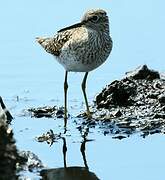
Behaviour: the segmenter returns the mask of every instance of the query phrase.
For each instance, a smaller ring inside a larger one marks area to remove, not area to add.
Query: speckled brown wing
[[[51,55],[59,56],[61,52],[61,50],[64,44],[69,40],[71,36],[71,32],[68,30],[69,31],[64,31],[60,32],[53,37],[51,38],[37,38],[37,41],[47,52],[53,54]]]

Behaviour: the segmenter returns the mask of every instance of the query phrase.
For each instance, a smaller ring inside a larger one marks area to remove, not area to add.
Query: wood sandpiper
[[[86,72],[82,82],[82,89],[85,101],[87,111],[86,112],[88,118],[91,118],[91,111],[90,113],[86,92],[86,83],[87,77],[89,72],[95,69],[105,62],[109,55],[112,49],[112,40],[110,36],[109,29],[109,22],[107,14],[104,10],[100,9],[93,9],[86,12],[80,22],[65,28],[59,30],[55,36],[47,38],[41,37],[36,38],[38,43],[49,53],[53,55],[56,59],[65,69],[64,92],[64,122],[66,127],[67,119],[67,94],[68,84],[67,82],[68,72]]]

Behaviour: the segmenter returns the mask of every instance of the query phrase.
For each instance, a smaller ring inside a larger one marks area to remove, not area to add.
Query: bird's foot
[[[89,111],[84,111],[86,112],[82,112],[82,113],[76,116],[79,118],[83,118],[84,119],[91,120],[92,118],[92,116],[93,112]]]
[[[83,113],[83,116],[89,120],[92,119],[92,113],[89,111],[87,111]]]

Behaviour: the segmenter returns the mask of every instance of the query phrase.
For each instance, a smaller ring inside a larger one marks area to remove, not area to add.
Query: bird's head
[[[81,23],[87,27],[97,30],[102,31],[108,31],[109,33],[109,20],[107,14],[104,10],[100,9],[91,9],[93,10],[88,10],[84,15],[81,21]]]
[[[100,9],[91,9],[93,10],[88,10],[84,15],[80,23],[77,23],[68,27],[62,29],[57,32],[61,32],[67,30],[68,30],[79,27],[84,26],[88,28],[90,28],[99,32],[103,32],[104,34],[104,32],[109,33],[109,22],[107,14],[104,10]]]

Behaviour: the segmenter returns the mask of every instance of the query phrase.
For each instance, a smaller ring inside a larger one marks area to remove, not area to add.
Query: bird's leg
[[[91,118],[91,114],[89,108],[87,97],[86,92],[86,82],[88,74],[88,72],[86,72],[84,77],[83,80],[82,85],[82,89],[85,101],[87,112],[86,111],[88,118]]]
[[[64,127],[66,127],[67,121],[67,91],[68,87],[67,78],[68,73],[66,70],[65,75],[64,88]]]

